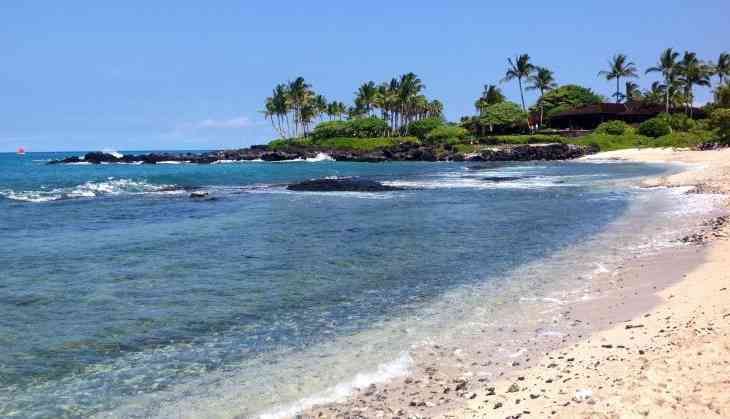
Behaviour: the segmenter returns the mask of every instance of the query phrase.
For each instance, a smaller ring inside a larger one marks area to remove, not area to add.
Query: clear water
[[[488,164],[475,171],[460,163],[347,163],[337,162],[245,163],[210,165],[45,165],[46,160],[71,154],[31,153],[23,157],[0,153],[0,417],[148,417],[184,414],[194,416],[249,416],[289,403],[336,384],[357,371],[373,371],[433,330],[414,331],[419,322],[409,322],[408,330],[386,326],[394,319],[414,319],[445,295],[473,287],[514,280],[510,273],[593,237],[621,218],[642,193],[629,180],[670,171],[666,166],[624,163],[545,162]],[[282,187],[288,182],[328,176],[362,176],[414,189],[383,193],[293,193]],[[190,188],[205,188],[215,200],[193,200],[188,197]],[[484,177],[516,176],[522,179],[496,183]]]

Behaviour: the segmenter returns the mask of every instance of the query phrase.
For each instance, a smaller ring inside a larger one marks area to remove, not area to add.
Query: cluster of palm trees
[[[530,63],[530,58],[528,54],[524,54],[517,56],[514,60],[508,57],[508,69],[502,82],[506,82],[517,79],[521,98],[522,109],[527,114],[527,109],[524,97],[523,81],[529,85],[525,86],[527,90],[539,90],[541,99],[547,91],[554,89],[557,85],[552,71],[545,67],[537,66]],[[544,111],[541,105],[540,110],[540,125],[542,125],[544,116]]]
[[[694,97],[694,87],[699,86],[711,87],[711,77],[718,76],[720,86],[724,85],[726,78],[730,76],[730,53],[721,53],[717,63],[707,62],[699,60],[696,53],[687,51],[683,55],[681,60],[677,59],[681,55],[670,47],[661,53],[658,64],[646,70],[646,74],[655,72],[660,73],[664,80],[653,84],[651,92],[655,94],[660,93],[664,96],[665,111],[669,112],[673,107],[679,104],[684,105],[691,117],[692,113],[692,105]]]
[[[330,107],[323,95],[316,94],[302,76],[298,78],[285,84],[278,84],[274,89],[271,96],[266,99],[264,114],[265,118],[270,120],[273,127],[282,138],[298,137],[300,135],[306,135],[315,119],[325,113]]]
[[[621,92],[621,80],[639,78],[637,65],[624,54],[616,54],[609,60],[609,68],[598,73],[600,77],[616,81],[616,91],[612,95],[618,104],[624,101],[642,101],[656,103],[659,97],[663,98],[662,102],[668,112],[682,105],[691,117],[695,86],[712,87],[711,78],[716,75],[719,79],[719,86],[723,86],[730,78],[730,54],[722,53],[716,63],[700,61],[696,53],[686,51],[680,60],[679,53],[670,48],[662,52],[658,64],[646,70],[646,74],[657,72],[663,76],[665,81],[653,83],[650,90],[642,92],[638,84],[631,81],[625,82],[625,92]],[[524,90],[538,90],[541,98],[549,91],[557,87],[552,71],[544,67],[533,65],[528,54],[522,54],[513,59],[508,57],[508,68],[502,82],[517,80],[520,94],[523,111],[527,112],[524,94]],[[491,103],[488,94],[490,89],[496,89],[495,85],[488,85],[475,105],[480,114]],[[539,119],[541,126],[545,115],[541,106]]]
[[[645,70],[645,74],[660,73],[663,78],[663,82],[654,82],[649,90],[642,94],[637,84],[632,82],[626,82],[626,92],[622,93],[620,89],[620,78],[638,78],[638,70],[635,63],[631,62],[624,54],[616,54],[609,62],[609,70],[599,72],[599,76],[603,76],[608,80],[616,80],[616,91],[612,96],[616,98],[616,103],[626,100],[631,101],[643,101],[663,104],[667,113],[679,106],[683,106],[689,115],[692,117],[695,87],[712,87],[711,77],[719,76],[719,86],[723,85],[730,74],[730,54],[726,53],[720,54],[717,64],[700,60],[695,52],[685,51],[680,60],[680,53],[669,48],[661,52],[658,64]]]
[[[275,131],[283,138],[293,138],[308,135],[314,122],[323,120],[325,115],[331,120],[341,120],[345,118],[375,117],[379,110],[379,117],[389,123],[389,135],[397,135],[404,134],[409,123],[428,117],[443,117],[443,104],[437,100],[429,101],[422,93],[426,86],[415,73],[408,73],[377,86],[373,81],[363,83],[355,94],[354,105],[349,107],[342,102],[334,101],[328,102],[325,97],[315,92],[310,85],[301,77],[284,84],[278,84],[274,89],[271,96],[266,99],[264,114],[265,118],[270,120]]]
[[[414,121],[430,117],[441,117],[443,113],[443,104],[437,100],[430,101],[421,93],[426,88],[420,78],[414,73],[408,73],[377,85],[372,81],[363,83],[355,94],[355,104],[350,113],[350,117],[373,116],[379,111],[379,116],[389,124],[390,135],[399,135],[404,133],[407,126]]]

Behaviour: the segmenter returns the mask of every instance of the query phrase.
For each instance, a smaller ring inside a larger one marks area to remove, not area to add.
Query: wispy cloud
[[[234,129],[250,127],[255,124],[246,116],[238,116],[230,118],[226,119],[206,119],[197,123],[192,126],[193,128],[204,129]]]

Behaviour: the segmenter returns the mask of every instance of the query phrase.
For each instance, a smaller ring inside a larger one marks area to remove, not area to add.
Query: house
[[[648,105],[637,102],[630,102],[626,103],[600,103],[582,106],[550,116],[549,121],[551,127],[559,129],[582,130],[592,130],[602,123],[607,121],[620,120],[630,124],[639,124],[660,114],[665,111],[665,107],[661,105]],[[701,118],[705,117],[704,110],[697,108],[693,108],[693,118]],[[676,109],[675,112],[684,112],[684,109]]]

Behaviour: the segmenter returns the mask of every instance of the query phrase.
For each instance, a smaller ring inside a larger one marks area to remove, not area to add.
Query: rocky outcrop
[[[197,154],[189,153],[172,154],[168,153],[155,153],[118,156],[101,152],[88,153],[81,157],[72,157],[48,162],[52,164],[75,163],[85,162],[93,164],[112,163],[127,163],[158,164],[162,162],[180,162],[202,164],[208,164],[220,161],[248,161],[253,160],[274,161],[302,160],[316,157],[318,153],[326,153],[337,161],[371,162],[400,161],[514,161],[541,160],[558,160],[571,159],[596,152],[595,148],[570,144],[555,143],[551,144],[511,145],[494,146],[473,154],[463,155],[451,147],[406,143],[402,143],[385,149],[373,151],[317,149],[295,147],[273,150],[269,150],[264,146],[254,146],[244,149],[214,151]]]
[[[359,178],[326,178],[322,179],[317,179],[309,180],[286,186],[288,190],[296,191],[317,192],[378,192],[400,190],[400,188],[389,186],[376,181]]]
[[[508,146],[504,146],[489,148],[477,153],[465,156],[465,159],[469,161],[519,161],[542,160],[560,160],[573,159],[597,152],[597,148],[582,146],[572,144],[552,143],[550,144],[539,144]]]

